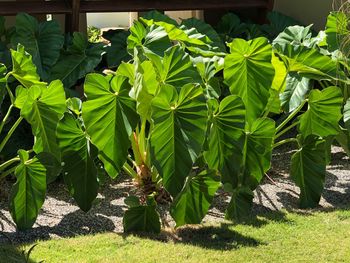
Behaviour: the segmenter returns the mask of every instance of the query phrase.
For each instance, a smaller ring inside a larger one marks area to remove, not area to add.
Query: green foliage
[[[103,163],[106,170],[111,177],[115,178],[120,171],[127,158],[127,152],[131,144],[129,138],[137,123],[138,119],[135,108],[135,101],[128,95],[130,91],[131,87],[126,78],[122,76],[117,76],[113,77],[107,76],[105,77],[99,74],[91,74],[87,76],[85,84],[85,90],[88,100],[83,103],[83,109],[82,114],[86,127],[87,133],[90,135],[92,143],[99,149],[99,156]]]
[[[291,159],[291,177],[300,189],[300,204],[302,208],[316,206],[321,198],[332,139],[336,138],[349,152],[349,110],[347,65],[344,57],[335,52],[331,37],[325,42],[321,33],[315,38],[310,27],[293,26],[286,28],[273,42],[264,37],[252,38],[263,33],[263,28],[275,29],[294,22],[275,13],[270,16],[271,26],[259,27],[241,23],[233,14],[224,17],[220,25],[222,31],[218,33],[210,26],[196,19],[185,20],[181,24],[157,12],[152,12],[134,23],[129,32],[123,31],[109,32],[104,35],[111,42],[106,48],[100,43],[91,44],[81,33],[74,33],[62,49],[61,38],[55,23],[38,23],[27,15],[18,15],[16,29],[12,40],[25,38],[24,47],[19,44],[17,51],[11,50],[12,66],[7,67],[0,63],[0,95],[10,106],[0,125],[1,138],[0,147],[1,152],[21,122],[25,120],[30,124],[35,141],[32,149],[19,151],[18,155],[0,165],[1,178],[15,172],[17,179],[11,198],[10,211],[19,229],[32,227],[44,200],[46,184],[54,180],[61,171],[69,192],[83,211],[89,211],[97,195],[100,175],[105,172],[113,179],[122,171],[130,175],[140,189],[139,196],[130,196],[125,201],[129,207],[124,216],[123,223],[126,232],[141,231],[159,233],[161,226],[156,202],[169,202],[171,214],[178,226],[201,223],[220,185],[232,196],[226,211],[226,219],[243,220],[249,214],[254,196],[254,191],[270,168],[273,149],[287,143],[294,143],[297,148]],[[84,77],[84,99],[66,99],[65,91]],[[117,71],[107,70],[105,75],[92,72],[100,62],[103,51],[107,51],[107,63]],[[220,37],[223,31],[230,31],[228,52]],[[20,109],[20,117],[8,123],[14,107]],[[248,35],[249,40],[237,38],[230,40],[233,34]],[[298,135],[287,133],[297,126]],[[292,134],[280,141],[281,136]],[[0,22],[0,34],[4,34],[2,27]],[[60,41],[51,44],[56,37]],[[341,61],[340,67],[334,56]],[[50,80],[49,85],[42,80]]]
[[[73,114],[69,113],[65,113],[64,117],[59,121],[57,129],[57,138],[61,152],[63,167],[62,171],[63,173],[64,179],[72,195],[81,209],[86,212],[91,208],[92,204],[96,197],[98,188],[97,169],[94,163],[94,159],[97,158],[97,151],[93,145],[92,145],[82,127],[81,119],[75,118]]]
[[[310,135],[304,139],[301,135],[298,139],[299,148],[297,152],[293,154],[291,162],[291,176],[296,183],[300,188],[301,193],[300,196],[300,204],[301,208],[315,207],[318,205],[324,185],[326,169],[326,156],[325,141],[315,136]]]
[[[25,47],[26,51],[32,55],[33,61],[37,68],[37,71],[42,80],[48,81],[49,77],[50,71],[57,61],[60,55],[60,51],[63,45],[64,39],[59,25],[57,21],[46,21],[39,24],[35,18],[27,14],[19,14],[16,18],[15,32],[11,39],[13,46],[17,46],[19,43]]]
[[[224,74],[226,83],[230,88],[231,93],[240,96],[243,100],[246,106],[247,116],[248,121],[251,121],[259,117],[266,106],[269,96],[269,88],[271,87],[274,76],[274,69],[271,63],[272,55],[272,49],[266,38],[259,38],[248,42],[241,39],[236,39],[231,43],[229,44],[230,50],[230,54],[225,57],[225,65]]]
[[[199,224],[207,213],[210,206],[212,202],[214,196],[220,185],[220,179],[214,170],[206,170],[196,175],[190,176],[187,181],[186,184],[181,192],[173,203],[171,209],[171,214],[175,221],[177,227],[187,224]]]
[[[101,55],[103,52],[103,43],[89,43],[87,39],[83,34],[74,32],[72,42],[61,54],[56,64],[51,69],[50,81],[57,79],[61,80],[66,88],[70,88],[80,79],[84,77],[87,73],[92,72],[102,59]]]
[[[151,141],[152,157],[159,172],[163,179],[163,183],[165,187],[174,198],[182,189],[186,178],[189,174],[194,163],[197,159],[202,149],[205,138],[208,114],[202,87],[189,84],[182,87],[179,93],[173,86],[163,86],[160,92],[152,101],[152,118],[154,122],[154,128],[151,137]]]
[[[43,162],[40,158],[46,158],[43,156],[39,156],[29,160],[29,154],[25,151],[21,150],[17,153],[19,154],[20,162],[15,171],[17,181],[11,190],[11,199],[10,208],[11,214],[19,229],[31,228],[34,223],[41,207],[44,202],[46,191],[46,184],[47,168],[42,164]]]
[[[300,121],[300,126],[299,128],[302,134],[306,137],[310,135],[316,135],[324,138],[331,135],[336,135],[339,133],[338,124],[342,116],[341,111],[342,104],[343,100],[342,96],[341,91],[338,87],[329,87],[321,91],[317,90],[311,90],[309,97],[309,109],[301,116]]]
[[[158,213],[156,210],[156,204],[153,198],[149,198],[146,205],[141,205],[134,197],[130,196],[131,197],[126,198],[125,202],[129,205],[129,209],[125,213],[123,219],[124,232],[133,232],[137,231],[138,232],[159,233],[161,228],[160,222],[160,218]]]

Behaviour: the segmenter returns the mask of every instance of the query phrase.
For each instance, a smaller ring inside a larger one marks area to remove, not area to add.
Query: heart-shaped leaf
[[[300,135],[298,139],[300,146],[299,150],[292,156],[291,163],[291,169],[290,173],[292,178],[300,189],[300,207],[305,208],[314,207],[318,205],[323,190],[326,171],[326,158],[325,141],[315,136],[309,136],[304,140]]]
[[[36,66],[33,64],[32,60],[32,56],[28,53],[25,50],[23,45],[18,44],[16,52],[15,50],[11,50],[12,62],[12,68],[13,66],[11,73],[24,87],[29,88],[33,85],[45,85],[45,83],[40,82],[40,78],[37,72]]]
[[[246,125],[244,136],[241,137],[238,142],[240,146],[232,155],[228,157],[226,163],[221,172],[222,174],[222,180],[224,184],[230,184],[233,189],[240,185],[249,187],[253,190],[257,187],[266,171],[270,168],[272,155],[272,146],[275,133],[275,125],[274,121],[268,118],[261,118],[250,124]]]
[[[160,82],[165,84],[169,84],[179,88],[189,83],[201,83],[201,79],[191,60],[189,55],[178,45],[170,48],[165,52],[164,57],[162,61],[152,60],[155,66],[159,73]]]
[[[130,144],[129,138],[136,126],[139,118],[136,112],[136,104],[134,100],[128,96],[131,88],[127,78],[122,76],[105,76],[93,73],[87,75],[85,82],[84,89],[87,97],[87,101],[83,103],[83,109],[82,114],[87,132],[91,138],[92,143],[98,148],[100,158],[103,162],[107,173],[114,179],[120,171],[126,160],[128,151]]]
[[[215,194],[220,185],[220,179],[214,170],[207,170],[209,171],[204,171],[196,175],[189,177],[184,188],[172,204],[171,209],[171,214],[175,221],[177,227],[187,224],[200,224],[202,220],[206,214],[211,204]]]
[[[63,45],[64,39],[63,35],[62,35],[60,26],[57,21],[44,21],[39,24],[35,18],[27,14],[21,13],[16,16],[16,25],[15,27],[16,31],[11,41],[12,41],[13,46],[17,46],[18,43],[22,44],[25,48],[26,51],[32,55],[33,61],[37,68],[38,73],[43,80],[47,81],[52,67],[57,61],[60,55],[60,51]]]
[[[130,60],[131,58],[127,51],[127,39],[130,34],[128,31],[122,30],[110,30],[104,33],[103,32],[103,37],[109,40],[110,44],[105,48],[106,52],[107,63],[109,68],[113,68],[118,66],[122,63],[121,62]]]
[[[17,179],[11,190],[10,199],[10,207],[9,207],[11,215],[19,230],[31,228],[35,222],[39,212],[45,200],[46,188],[46,178],[48,169],[41,163],[40,159],[45,159],[45,155],[38,156],[31,159],[29,159],[29,155],[25,150],[20,150],[18,153],[22,162],[17,167],[15,171],[15,175]]]
[[[94,160],[97,156],[97,151],[87,138],[87,134],[82,129],[81,124],[78,119],[75,119],[73,115],[69,113],[65,113],[64,117],[60,121],[57,128],[57,138],[61,153],[62,162],[64,163],[63,170],[63,176],[70,192],[81,209],[86,212],[91,208],[92,204],[96,197],[98,189],[97,170],[94,163]]]
[[[253,194],[252,190],[248,187],[239,187],[234,190],[232,194],[231,200],[226,211],[225,218],[231,220],[239,220],[237,221],[243,220],[250,214],[253,203],[254,194]]]
[[[211,169],[222,170],[226,162],[232,162],[229,158],[236,150],[242,148],[238,146],[239,140],[242,136],[244,132],[245,122],[245,109],[244,104],[240,97],[234,95],[230,95],[223,99],[219,106],[213,114],[212,121],[209,128],[209,149],[204,154],[206,161]]]
[[[50,83],[49,87],[33,86],[28,90],[27,98],[21,110],[21,116],[25,118],[30,123],[32,127],[33,134],[36,138],[34,147],[34,151],[38,153],[43,151],[48,152],[54,155],[59,162],[60,158],[60,152],[56,140],[56,130],[59,119],[62,117],[66,109],[65,96],[64,89],[61,81],[57,80]]]
[[[161,227],[159,214],[156,210],[156,205],[154,200],[146,205],[137,205],[136,200],[133,200],[132,205],[125,212],[123,219],[123,226],[125,232],[141,232],[156,233],[160,233]]]
[[[285,44],[281,45],[277,44],[274,46],[278,51],[277,55],[281,57],[285,64],[289,72],[295,72],[304,77],[312,79],[321,80],[337,81],[348,82],[344,72],[339,69],[337,62],[330,57],[322,54],[317,49],[299,45]]]
[[[71,44],[66,51],[62,52],[56,64],[52,67],[51,73],[50,80],[60,79],[63,83],[65,88],[71,88],[78,80],[82,78],[88,73],[92,72],[95,68],[101,61],[103,52],[104,52],[102,43],[89,43],[86,37],[81,33],[75,32],[73,35],[73,39]]]
[[[307,111],[301,116],[299,129],[305,138],[310,135],[315,135],[325,137],[332,135],[337,135],[339,132],[339,121],[342,116],[341,112],[341,108],[343,104],[343,97],[340,88],[336,87],[329,87],[321,91],[319,90],[311,90],[309,97],[309,107]]]
[[[224,75],[226,84],[230,87],[231,94],[237,95],[241,97],[245,104],[247,112],[247,120],[251,122],[252,121],[259,117],[265,108],[270,95],[269,90],[271,87],[275,72],[271,62],[272,58],[272,48],[267,39],[263,38],[258,38],[251,41],[246,41],[242,39],[236,39],[231,43],[229,45],[231,53],[225,57],[225,62]]]
[[[165,85],[161,89],[159,94],[152,100],[152,117],[154,124],[153,130],[151,136],[151,145],[152,157],[159,173],[163,179],[163,184],[170,194],[175,198],[182,189],[186,178],[189,174],[193,165],[201,151],[205,138],[208,112],[202,87],[191,84],[186,84],[178,93],[174,87]]]

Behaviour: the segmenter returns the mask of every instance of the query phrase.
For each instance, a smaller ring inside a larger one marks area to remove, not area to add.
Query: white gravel
[[[80,210],[75,204],[62,183],[55,183],[49,186],[47,197],[41,212],[33,229],[21,232],[17,232],[7,209],[8,204],[7,195],[10,187],[13,182],[3,181],[0,186],[1,191],[0,196],[0,243],[6,243],[11,242],[15,243],[32,242],[39,239],[61,238],[108,231],[123,232],[122,217],[126,207],[123,200],[133,189],[132,181],[122,178],[117,181],[102,187],[93,207],[87,214]],[[289,162],[292,151],[287,150],[287,154],[274,153],[273,169],[268,174],[272,180],[266,179],[256,192],[254,201],[253,214],[257,215],[266,214],[270,211],[275,211],[279,214],[282,209],[291,210],[298,210],[298,194],[299,190],[288,177]],[[326,210],[337,208],[345,209],[350,207],[350,160],[340,147],[332,147],[333,156],[332,162],[328,167],[326,185],[319,209]],[[212,208],[204,220],[206,222],[219,221],[223,220],[226,205],[230,197],[221,191],[215,199]]]

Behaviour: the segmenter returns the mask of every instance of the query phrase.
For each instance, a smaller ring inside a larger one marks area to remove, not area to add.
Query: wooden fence
[[[152,10],[170,11],[185,10],[214,10],[223,9],[227,10],[248,9],[258,9],[260,17],[265,17],[267,12],[273,8],[273,0],[48,0],[22,0],[10,1],[0,1],[0,15],[14,15],[20,12],[24,12],[32,14],[64,14],[65,18],[66,32],[79,31],[79,21],[81,13],[124,12],[142,12]]]

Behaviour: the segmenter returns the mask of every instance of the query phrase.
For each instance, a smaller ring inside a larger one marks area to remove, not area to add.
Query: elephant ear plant
[[[2,140],[0,144],[0,152],[2,152],[5,146],[21,122],[26,121],[31,125],[35,141],[32,149],[18,149],[18,156],[4,162],[0,166],[0,179],[14,173],[17,180],[13,186],[10,193],[10,212],[19,229],[30,228],[34,223],[42,205],[45,199],[46,190],[46,186],[49,181],[54,179],[60,172],[60,153],[56,139],[56,127],[59,119],[61,119],[66,108],[65,103],[65,95],[63,85],[60,81],[54,81],[49,84],[42,82],[36,72],[36,68],[32,62],[32,57],[24,51],[24,47],[19,45],[17,51],[11,49],[12,63],[12,70],[7,70],[3,64],[0,64],[1,77],[0,82],[0,86],[2,94],[1,101],[7,96],[10,101],[10,105],[2,119],[0,126],[0,132],[2,136]],[[16,82],[18,85],[14,93],[12,87]],[[7,133],[3,131],[9,127]]]
[[[97,154],[108,174],[113,178],[122,171],[132,176],[141,190],[141,196],[129,196],[125,202],[129,207],[124,217],[125,231],[144,231],[159,232],[160,221],[156,203],[170,202],[170,212],[177,226],[200,223],[207,212],[218,188],[222,185],[231,195],[231,200],[227,208],[226,217],[233,220],[242,219],[249,213],[255,190],[270,167],[273,149],[287,143],[293,143],[298,148],[291,160],[291,177],[300,188],[300,207],[313,207],[318,204],[323,189],[326,165],[329,159],[330,140],[339,133],[339,122],[342,116],[343,97],[341,89],[333,85],[339,82],[348,83],[347,77],[339,74],[336,62],[316,48],[287,40],[276,40],[272,46],[265,37],[251,40],[236,39],[229,43],[229,55],[218,50],[219,46],[207,36],[203,37],[200,33],[192,34],[202,22],[190,22],[197,27],[188,30],[186,21],[179,25],[154,12],[151,17],[143,18],[132,26],[128,40],[128,50],[133,59],[128,63],[122,63],[115,72],[110,71],[109,75],[89,74],[85,82],[86,101],[82,103],[82,111],[75,115],[83,120],[83,131],[88,139],[98,150]],[[294,138],[279,139],[296,126],[298,133]],[[319,89],[313,88],[312,83],[320,83],[330,86]],[[277,123],[269,116],[280,115],[282,120]],[[317,44],[318,39],[309,39]],[[89,181],[87,173],[84,182]],[[78,194],[78,184],[74,193]]]
[[[345,104],[341,88],[337,87],[337,83],[349,84],[348,79],[328,53],[321,49],[323,39],[309,35],[308,28],[289,28],[271,43],[264,36],[247,41],[237,38],[227,44],[228,53],[218,34],[208,25],[201,21],[193,19],[184,21],[180,24],[156,11],[134,23],[127,40],[127,47],[131,60],[120,64],[116,71],[108,70],[105,74],[93,73],[86,75],[84,87],[86,97],[83,102],[76,98],[65,101],[64,92],[60,81],[54,81],[48,85],[40,81],[30,63],[19,63],[20,59],[15,59],[13,70],[9,73],[2,67],[4,77],[0,84],[7,83],[10,75],[16,78],[21,84],[17,89],[15,97],[7,87],[13,106],[21,110],[21,118],[25,118],[32,126],[35,142],[33,150],[37,155],[29,160],[31,152],[20,151],[15,159],[2,164],[3,169],[15,169],[18,181],[14,187],[13,204],[19,205],[11,210],[18,211],[22,204],[19,200],[26,189],[20,187],[26,179],[30,186],[35,188],[23,202],[34,207],[30,215],[33,223],[44,197],[45,180],[53,180],[58,170],[48,161],[44,161],[42,156],[60,160],[64,181],[81,210],[88,211],[97,195],[98,187],[98,173],[102,167],[112,179],[122,172],[131,176],[139,190],[137,196],[130,195],[124,200],[128,207],[123,220],[125,231],[160,232],[161,220],[158,210],[158,204],[169,203],[171,215],[178,226],[200,223],[206,214],[218,189],[222,186],[231,198],[226,210],[226,218],[232,220],[243,220],[249,213],[253,203],[254,191],[270,168],[273,150],[287,143],[295,144],[296,150],[291,159],[291,177],[300,188],[300,206],[304,208],[317,206],[323,189],[331,142],[340,133],[339,122],[343,115],[344,123],[349,124],[349,104]],[[16,223],[23,228],[31,225],[23,225],[18,216],[14,216]],[[20,56],[31,59],[20,47]],[[13,162],[21,162],[17,168],[13,168]],[[18,62],[22,70],[16,70]],[[289,133],[293,128],[297,133]]]

